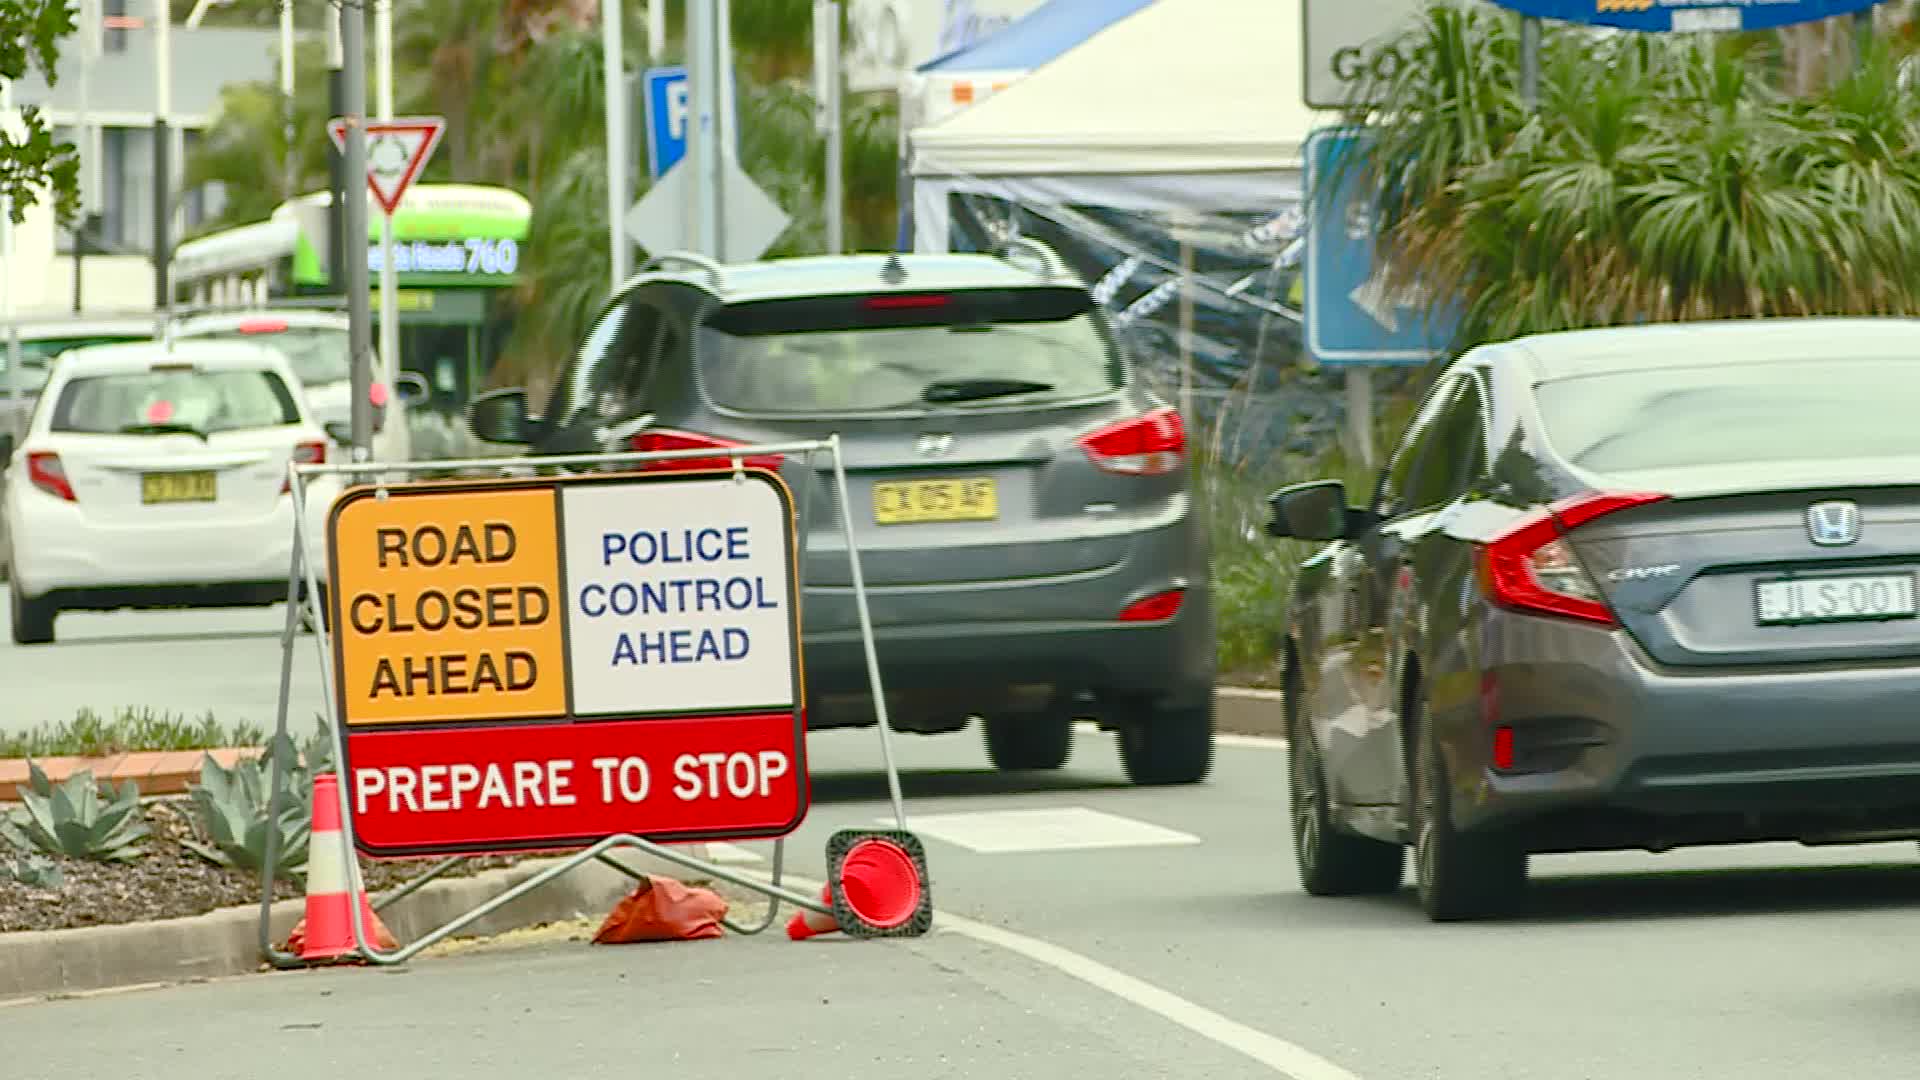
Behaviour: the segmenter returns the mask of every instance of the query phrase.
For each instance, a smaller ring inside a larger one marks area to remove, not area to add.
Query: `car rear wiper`
[[[1052,390],[1056,387],[1051,383],[1005,378],[939,380],[925,387],[920,398],[927,403],[947,403],[973,401]]]
[[[191,434],[204,442],[209,440],[209,434],[191,425],[172,423],[146,423],[122,426],[117,433],[126,434]]]

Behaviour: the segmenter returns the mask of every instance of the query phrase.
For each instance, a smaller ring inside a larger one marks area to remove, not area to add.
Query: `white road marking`
[[[765,857],[740,845],[728,842],[711,842],[706,845],[708,859],[714,863],[722,865],[748,865],[762,863],[767,861]]]
[[[910,816],[910,828],[918,835],[937,839],[983,854],[996,854],[1199,844],[1199,837],[1137,820],[1078,806],[1072,807],[971,812]],[[892,817],[874,819],[891,824]]]
[[[1015,953],[1134,1004],[1227,1049],[1242,1054],[1288,1080],[1361,1080],[1357,1075],[1295,1043],[1240,1023],[1187,999],[1066,948],[1007,929],[992,926],[936,910],[934,932],[954,932]],[[825,888],[821,882],[792,875],[785,880],[786,887],[802,892]]]

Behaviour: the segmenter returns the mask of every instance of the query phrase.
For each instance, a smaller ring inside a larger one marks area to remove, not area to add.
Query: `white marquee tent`
[[[944,251],[949,245],[952,195],[984,194],[1031,207],[1093,206],[1140,212],[1207,215],[1225,210],[1280,212],[1300,199],[1303,142],[1320,119],[1302,101],[1300,0],[1156,0],[987,99],[910,135],[916,251]]]

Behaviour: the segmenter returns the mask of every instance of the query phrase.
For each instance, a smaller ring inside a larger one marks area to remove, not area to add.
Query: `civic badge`
[[[1807,531],[1813,544],[1821,546],[1842,546],[1856,542],[1860,535],[1860,519],[1858,505],[1845,499],[1815,503],[1809,506],[1806,512]]]
[[[951,448],[953,437],[950,433],[927,433],[919,436],[916,445],[916,452],[923,457],[937,457],[945,455]]]

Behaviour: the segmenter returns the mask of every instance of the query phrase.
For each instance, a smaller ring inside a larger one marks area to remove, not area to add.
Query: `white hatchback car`
[[[173,331],[178,340],[201,339],[250,342],[272,347],[286,354],[310,409],[323,427],[335,430],[348,426],[351,418],[350,322],[345,314],[325,310],[271,307],[255,310],[194,315],[182,319]],[[428,395],[427,383],[415,372],[401,372],[398,385],[390,388],[376,381],[374,388],[374,433],[371,449],[375,461],[392,462],[410,460],[412,453],[408,407]],[[382,365],[376,348],[373,363],[377,381]],[[335,440],[336,450],[345,450],[345,440]]]
[[[330,442],[302,398],[297,377],[280,351],[253,345],[194,341],[105,345],[72,350],[55,366],[19,443],[0,433],[0,452],[9,462],[0,512],[10,539],[11,633],[17,645],[52,642],[56,616],[61,610],[266,605],[285,599],[293,542],[293,503],[288,484],[289,462],[325,462]]]

